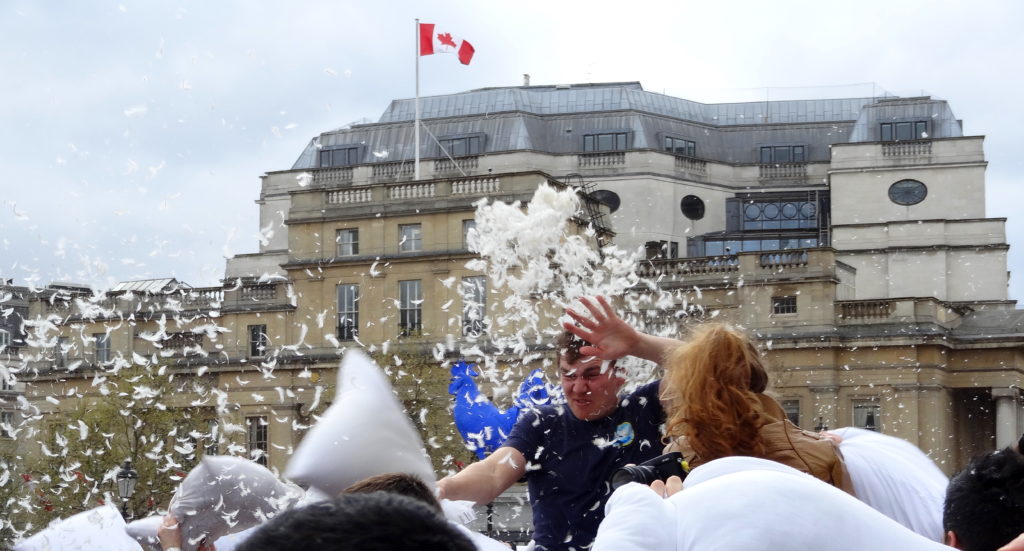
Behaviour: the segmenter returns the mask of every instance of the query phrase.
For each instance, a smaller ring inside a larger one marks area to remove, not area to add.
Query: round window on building
[[[927,195],[927,189],[924,183],[914,180],[908,179],[899,181],[891,185],[888,191],[888,195],[891,201],[897,204],[908,206],[917,204],[924,200]]]
[[[761,215],[761,208],[759,204],[755,203],[751,203],[745,208],[744,213],[747,220],[757,220]]]
[[[606,205],[612,213],[616,212],[621,205],[621,201],[619,195],[612,191],[608,190],[598,190],[591,193],[590,197],[595,200]]]
[[[694,220],[699,220],[703,218],[705,214],[705,205],[702,199],[694,195],[688,195],[681,199],[680,207],[682,214],[689,219]]]

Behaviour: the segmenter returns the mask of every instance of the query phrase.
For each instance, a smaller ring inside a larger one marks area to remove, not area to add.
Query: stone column
[[[1020,429],[1017,425],[1018,411],[1019,389],[1013,387],[1007,388],[993,387],[991,391],[995,403],[996,419],[995,433],[996,437],[996,448],[1001,449],[1017,442],[1021,435]]]

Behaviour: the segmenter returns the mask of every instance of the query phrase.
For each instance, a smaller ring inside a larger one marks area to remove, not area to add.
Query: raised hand
[[[565,311],[576,323],[563,322],[563,328],[593,345],[581,347],[580,352],[586,356],[593,356],[604,360],[613,361],[629,355],[660,363],[664,360],[667,353],[681,343],[677,340],[649,335],[640,332],[625,322],[614,310],[604,296],[597,296],[596,302],[585,297],[579,299],[589,313],[589,317],[571,309]]]
[[[597,296],[597,304],[585,297],[579,299],[591,316],[585,316],[571,309],[565,311],[576,323],[563,322],[563,328],[593,345],[581,347],[580,353],[585,356],[593,356],[605,360],[615,360],[633,354],[641,338],[640,333],[621,319],[603,296]]]

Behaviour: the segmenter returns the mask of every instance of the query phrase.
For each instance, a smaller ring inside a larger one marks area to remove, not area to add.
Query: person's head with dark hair
[[[570,410],[579,420],[594,421],[607,417],[617,409],[619,401],[618,394],[625,382],[615,365],[614,361],[603,361],[599,358],[583,356],[580,349],[592,345],[568,331],[562,331],[556,342],[559,364],[559,374],[564,394]]]
[[[387,492],[376,492],[367,494],[347,493],[332,500],[286,511],[269,521],[237,547],[237,551],[277,551],[281,549],[303,548],[336,551],[407,551],[411,549],[433,551],[474,551],[475,547],[469,540],[432,508],[413,498]]]
[[[570,364],[578,362],[582,356],[580,350],[584,346],[589,346],[592,344],[567,331],[562,331],[556,339],[556,344],[559,358],[564,360]]]
[[[393,493],[413,498],[426,504],[438,512],[442,511],[440,504],[427,485],[418,477],[405,473],[387,473],[364,479],[345,489],[342,493],[369,493],[381,491]]]
[[[966,551],[994,551],[1024,532],[1024,456],[1009,448],[976,456],[963,470],[953,477],[948,485],[943,514],[943,523],[947,545]]]

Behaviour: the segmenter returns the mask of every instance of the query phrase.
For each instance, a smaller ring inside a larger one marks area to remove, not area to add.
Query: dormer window
[[[584,144],[583,151],[588,152],[615,151],[627,150],[628,145],[628,132],[615,132],[591,134],[584,136]]]
[[[444,158],[447,151],[447,156],[458,157],[477,155],[482,154],[484,138],[482,135],[471,135],[473,136],[451,137],[439,139],[438,141],[442,149],[438,155]]]
[[[886,141],[922,140],[929,137],[927,130],[927,121],[909,121],[907,122],[881,123],[880,128],[880,141]]]
[[[361,161],[361,147],[357,146],[352,146],[340,148],[324,149],[320,152],[320,168],[344,166],[351,166],[357,164]]]
[[[802,163],[806,162],[806,148],[802,145],[794,145],[790,146],[764,146],[760,148],[760,164],[766,164],[789,163]]]
[[[696,157],[696,145],[694,141],[670,136],[666,136],[664,139],[664,150],[673,154],[691,157]]]

